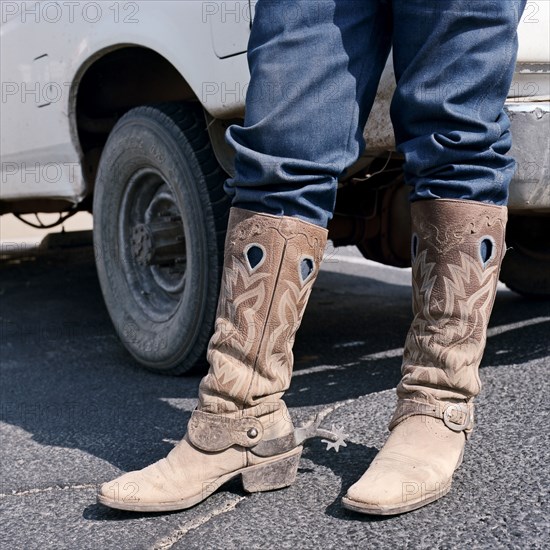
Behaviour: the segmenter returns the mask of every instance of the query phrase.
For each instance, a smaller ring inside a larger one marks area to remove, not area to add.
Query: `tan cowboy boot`
[[[185,509],[205,499],[226,481],[240,475],[246,492],[273,490],[290,485],[295,479],[304,438],[295,432],[286,407],[281,398],[290,383],[293,362],[292,345],[320,265],[326,242],[327,230],[294,218],[267,215],[234,208],[231,212],[226,240],[225,257],[215,330],[208,349],[209,372],[200,384],[198,405],[189,422],[186,436],[165,458],[139,471],[131,472],[101,486],[97,501],[113,508],[147,512]]]
[[[486,331],[495,298],[500,267],[505,251],[506,208],[470,201],[439,199],[412,203],[413,306],[414,318],[406,340],[402,370],[403,377],[397,389],[398,406],[390,424],[391,435],[362,478],[350,488],[342,502],[346,508],[367,514],[386,515],[397,514],[417,509],[443,496],[449,491],[454,471],[461,464],[465,442],[473,427],[473,399],[480,391],[478,369],[486,343]]]

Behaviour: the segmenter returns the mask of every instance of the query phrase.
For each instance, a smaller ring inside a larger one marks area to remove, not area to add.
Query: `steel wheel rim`
[[[118,226],[118,241],[123,271],[130,293],[143,312],[155,322],[167,321],[175,315],[182,301],[186,290],[188,247],[188,240],[182,214],[171,185],[155,168],[149,167],[137,170],[128,180],[120,207]],[[159,241],[165,242],[165,234],[168,235],[169,246],[159,246]],[[170,259],[172,255],[177,256],[175,260]],[[166,253],[167,249],[175,254]],[[168,226],[168,230],[164,230],[164,226]]]

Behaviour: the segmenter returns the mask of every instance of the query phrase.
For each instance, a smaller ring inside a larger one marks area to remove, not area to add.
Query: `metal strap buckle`
[[[472,428],[473,422],[473,412],[467,404],[463,403],[454,403],[447,406],[443,414],[443,422],[449,429],[455,432],[461,432]]]

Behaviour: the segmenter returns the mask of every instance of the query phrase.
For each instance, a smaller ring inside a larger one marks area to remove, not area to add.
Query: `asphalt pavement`
[[[401,347],[411,318],[410,271],[388,268],[368,262],[349,249],[328,252],[295,345],[295,375],[286,400],[297,423],[319,412],[325,415],[324,425],[342,428],[350,437],[337,454],[318,439],[305,449],[295,485],[285,490],[247,495],[238,482],[231,482],[205,502],[187,511],[163,514],[138,514],[110,510],[95,503],[96,486],[125,471],[144,466],[164,456],[182,435],[194,406],[200,375],[169,378],[148,372],[136,365],[116,337],[103,304],[90,248],[9,257],[0,263],[0,390],[1,394],[0,425],[0,547],[7,549],[200,549],[465,548],[550,548],[550,435],[549,430],[550,302],[527,300],[501,287],[498,293],[480,376],[484,387],[476,408],[477,426],[451,491],[444,499],[412,513],[379,520],[344,510],[339,502],[346,490],[363,472],[385,440],[399,376]]]

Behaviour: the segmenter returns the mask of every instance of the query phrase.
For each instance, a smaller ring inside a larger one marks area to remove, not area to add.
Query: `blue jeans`
[[[392,46],[397,87],[390,109],[397,149],[403,154],[406,183],[412,186],[411,200],[458,198],[504,205],[507,201],[509,184],[515,169],[515,161],[506,155],[511,145],[510,124],[503,108],[512,80],[517,51],[517,27],[527,0],[258,0],[247,54],[252,78],[247,95],[244,127],[231,126],[226,137],[236,151],[236,176],[226,182],[225,190],[232,198],[233,205],[258,212],[292,216],[326,227],[334,208],[338,178],[355,162],[364,149],[363,129],[372,106],[382,71]]]

